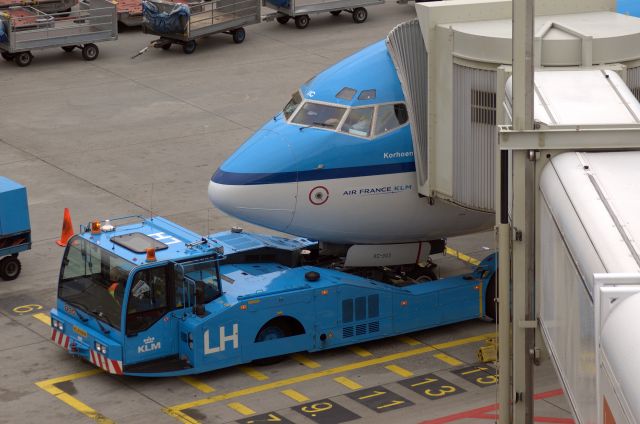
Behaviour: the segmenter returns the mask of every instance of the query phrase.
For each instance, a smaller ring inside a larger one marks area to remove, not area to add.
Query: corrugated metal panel
[[[428,113],[427,107],[428,103],[427,90],[427,53],[418,21],[417,19],[405,22],[397,26],[389,33],[386,42],[399,77],[407,104],[413,142],[415,164],[419,187],[425,185],[427,179],[428,155],[427,143]]]
[[[453,87],[453,201],[464,206],[477,210],[494,211],[495,171],[495,150],[497,143],[496,116],[496,71],[481,70],[454,64]]]
[[[639,102],[640,100],[640,67],[634,67],[628,69],[627,76],[627,84],[631,91]]]

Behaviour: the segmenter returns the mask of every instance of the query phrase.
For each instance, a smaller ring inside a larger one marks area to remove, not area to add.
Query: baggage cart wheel
[[[20,262],[16,256],[10,256],[0,260],[0,278],[6,281],[10,281],[16,279],[19,275],[21,271],[21,266]]]
[[[366,9],[361,7],[357,7],[353,11],[352,17],[354,22],[359,24],[365,22],[368,16],[368,13]]]
[[[232,35],[234,43],[238,44],[242,43],[245,39],[246,35],[244,28],[239,28],[237,29],[232,31]]]
[[[14,60],[17,65],[21,67],[25,67],[29,65],[33,59],[33,55],[28,51],[26,52],[22,52],[18,53],[14,56]]]
[[[66,52],[68,53],[73,51],[74,50],[76,46],[62,46],[62,49]]]
[[[277,22],[283,25],[287,24],[290,19],[290,17],[288,16],[278,16],[276,19]]]
[[[8,52],[3,51],[2,53],[1,51],[2,58],[6,60],[7,61],[12,61],[14,59],[14,55]]]
[[[335,11],[330,11],[330,14],[334,16],[339,16],[341,14],[342,10],[333,10]]]
[[[92,43],[87,43],[89,44],[85,44],[82,48],[82,55],[85,60],[90,61],[94,60],[98,57],[99,53],[99,49],[96,45]]]
[[[297,28],[302,29],[306,28],[308,26],[310,19],[308,15],[300,15],[295,17],[295,24]]]
[[[170,43],[166,43],[161,46],[162,49],[165,50],[169,50],[171,47],[172,43],[168,42]]]
[[[185,42],[182,47],[183,47],[183,52],[186,54],[191,54],[196,50],[197,44],[195,40],[192,40]]]

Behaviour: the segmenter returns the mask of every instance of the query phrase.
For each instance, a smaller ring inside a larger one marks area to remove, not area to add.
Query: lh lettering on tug
[[[230,341],[233,342],[233,349],[238,349],[238,324],[233,324],[232,334],[228,336],[225,335],[225,327],[220,325],[219,332],[219,338],[220,342],[219,346],[215,347],[210,347],[210,341],[209,330],[204,331],[204,354],[208,355],[213,353],[224,352],[226,348],[226,343]]]

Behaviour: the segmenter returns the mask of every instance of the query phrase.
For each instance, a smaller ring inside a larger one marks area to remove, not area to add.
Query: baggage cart
[[[14,280],[20,273],[21,269],[21,265],[18,259],[18,254],[31,248],[31,234],[26,189],[25,187],[5,177],[0,176],[0,279],[5,280]]]
[[[184,54],[190,54],[195,51],[198,39],[218,33],[223,33],[231,35],[235,43],[242,43],[245,38],[244,26],[261,22],[260,0],[213,0],[185,3],[156,0],[145,1],[143,3],[143,32],[160,36],[158,40],[151,43],[153,47],[168,49],[174,44],[181,44]]]
[[[278,23],[285,25],[290,19],[293,19],[297,28],[303,29],[308,26],[310,19],[310,15],[324,13],[329,13],[332,15],[337,16],[344,12],[352,14],[353,21],[356,23],[364,23],[369,15],[365,6],[370,6],[384,4],[385,0],[292,0],[262,0],[262,5],[269,8],[276,10],[276,13],[265,16],[265,20],[275,19]]]
[[[11,7],[0,11],[0,22],[5,30],[0,32],[0,53],[5,60],[14,62],[21,67],[28,66],[34,57],[31,51],[57,47],[61,47],[65,52],[70,52],[77,48],[81,50],[84,59],[90,61],[98,58],[99,48],[93,43],[117,39],[117,19],[115,3],[108,0],[83,0],[78,7],[70,12],[47,14],[38,9],[28,6]]]

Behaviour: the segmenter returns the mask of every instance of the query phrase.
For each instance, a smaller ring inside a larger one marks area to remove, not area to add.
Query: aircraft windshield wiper
[[[323,122],[318,122],[314,121],[312,124],[306,125],[301,126],[299,129],[301,131],[304,129],[312,127],[318,127],[329,128],[333,128],[334,126],[330,124],[327,124]]]

